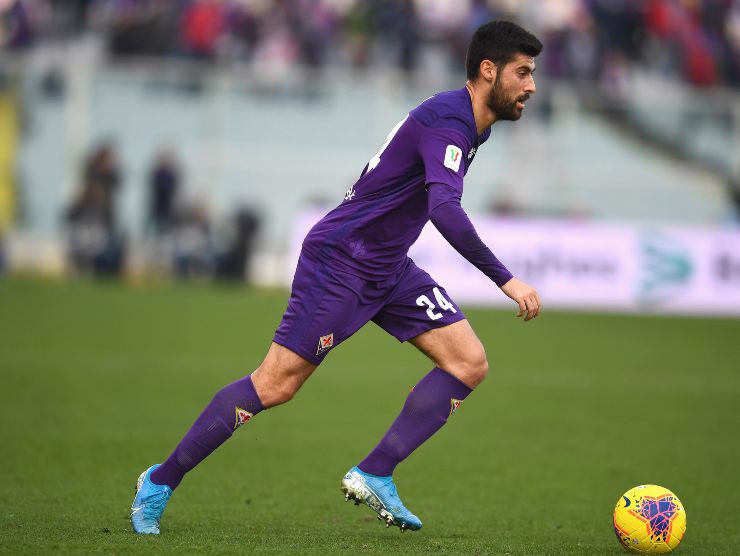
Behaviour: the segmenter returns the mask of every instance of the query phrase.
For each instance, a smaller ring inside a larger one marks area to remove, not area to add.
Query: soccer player
[[[446,291],[406,255],[429,219],[448,242],[518,304],[518,316],[527,321],[539,315],[541,304],[536,290],[515,278],[482,242],[460,204],[464,177],[479,147],[489,138],[491,125],[501,120],[519,120],[530,96],[535,93],[534,60],[543,47],[538,39],[514,23],[497,21],[482,25],[472,37],[466,59],[467,83],[462,89],[439,93],[423,102],[397,124],[339,205],[316,224],[304,239],[286,311],[264,360],[253,373],[219,390],[166,461],[141,473],[131,511],[132,528],[138,533],[159,534],[161,516],[171,495],[186,474],[260,411],[289,401],[331,350],[371,320],[400,341],[407,341],[427,355],[436,366],[415,385],[390,429],[365,459],[348,471],[340,483],[346,499],[366,504],[388,524],[417,531],[423,523],[400,502],[392,477],[395,467],[437,431],[488,373],[488,365],[484,349],[462,312]]]

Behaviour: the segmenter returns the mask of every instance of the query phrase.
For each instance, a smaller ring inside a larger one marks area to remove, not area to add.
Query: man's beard
[[[518,101],[525,101],[530,95],[523,96],[518,99],[512,99],[507,96],[500,79],[502,73],[498,72],[494,84],[487,99],[487,105],[496,115],[497,120],[515,121],[521,118],[522,112],[516,105]]]

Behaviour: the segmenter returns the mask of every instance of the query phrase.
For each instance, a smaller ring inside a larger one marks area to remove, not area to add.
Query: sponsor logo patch
[[[460,162],[462,158],[462,153],[461,149],[456,146],[452,145],[447,145],[444,160],[444,166],[449,168],[455,172],[459,172]]]
[[[316,355],[318,355],[331,348],[334,344],[334,340],[333,333],[329,333],[331,334],[319,337],[318,346],[317,350]]]
[[[451,408],[450,413],[448,417],[452,415],[460,406],[462,402],[462,400],[452,398],[450,399],[451,403]]]
[[[249,421],[253,417],[253,413],[251,413],[237,406],[235,408],[235,417],[236,417],[234,426],[234,430],[235,430],[245,423]]]

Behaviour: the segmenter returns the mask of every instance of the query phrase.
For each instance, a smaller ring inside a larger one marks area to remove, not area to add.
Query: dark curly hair
[[[480,64],[483,60],[490,60],[497,65],[504,65],[511,61],[517,53],[523,53],[533,57],[537,56],[541,52],[543,45],[539,39],[516,24],[508,21],[491,21],[479,27],[474,33],[467,51],[466,62],[467,79],[474,79],[478,76]]]

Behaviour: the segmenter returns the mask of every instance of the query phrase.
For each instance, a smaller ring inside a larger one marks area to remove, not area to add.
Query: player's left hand
[[[524,321],[528,321],[538,316],[541,309],[541,302],[537,291],[532,287],[521,281],[516,278],[511,278],[508,282],[501,287],[502,291],[519,305],[519,310],[516,317],[524,316]]]

